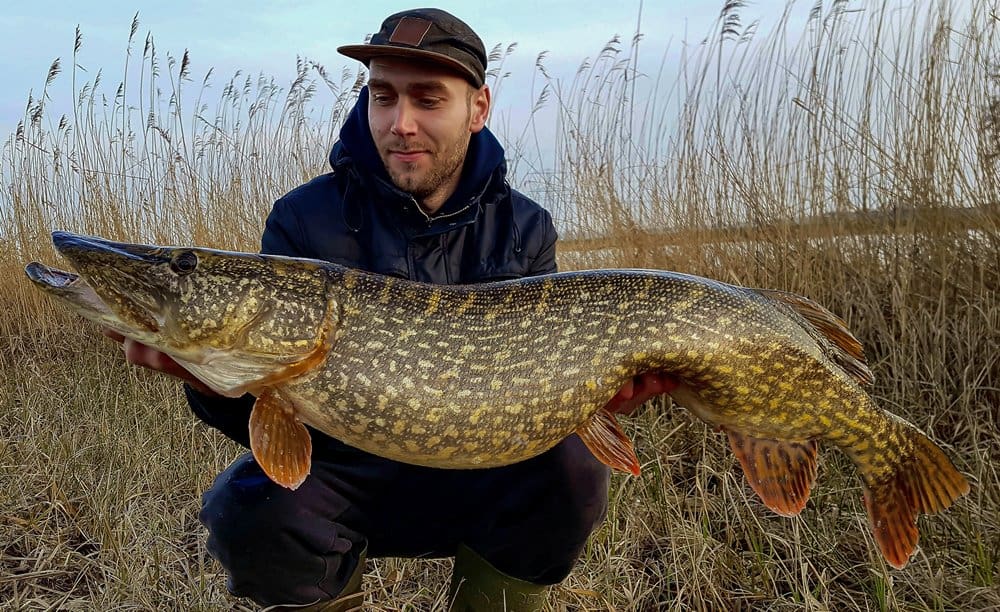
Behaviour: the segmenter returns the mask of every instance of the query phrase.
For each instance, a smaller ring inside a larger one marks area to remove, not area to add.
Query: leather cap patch
[[[404,17],[398,23],[390,37],[389,42],[398,44],[402,44],[419,47],[432,24],[431,20],[413,17]]]

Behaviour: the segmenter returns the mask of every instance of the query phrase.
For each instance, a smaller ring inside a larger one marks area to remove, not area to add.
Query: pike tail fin
[[[865,482],[864,499],[873,535],[886,561],[897,569],[905,568],[918,542],[917,515],[937,513],[949,507],[956,499],[969,492],[970,484],[937,445],[911,425],[906,424],[897,431],[907,440],[911,450],[910,454],[901,457],[894,471],[887,477],[873,483]]]

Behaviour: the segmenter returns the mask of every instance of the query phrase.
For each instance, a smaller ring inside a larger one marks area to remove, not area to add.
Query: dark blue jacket
[[[520,277],[556,272],[555,252],[556,232],[548,212],[507,184],[503,147],[486,128],[472,137],[457,190],[433,217],[427,217],[411,196],[392,185],[371,138],[367,116],[367,89],[363,89],[330,155],[331,171],[289,192],[274,204],[262,236],[262,253],[314,258],[388,275],[441,284],[458,284]],[[192,409],[199,418],[245,446],[249,446],[248,421],[253,399],[250,395],[238,399],[210,398],[184,386]],[[343,445],[314,431],[314,452]]]

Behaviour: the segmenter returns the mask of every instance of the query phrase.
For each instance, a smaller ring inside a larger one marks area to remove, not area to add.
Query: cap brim
[[[474,85],[481,86],[482,82],[479,76],[462,63],[446,55],[426,50],[387,45],[360,44],[340,46],[336,49],[341,54],[361,62],[368,66],[370,60],[377,57],[396,57],[419,60],[448,67],[456,71],[462,76],[470,80]]]

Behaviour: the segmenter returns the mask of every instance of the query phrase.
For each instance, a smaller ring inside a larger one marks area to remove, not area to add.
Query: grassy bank
[[[981,610],[1000,608],[1000,432],[1000,206],[997,192],[1000,119],[995,62],[1000,57],[990,3],[976,0],[951,13],[942,2],[853,9],[841,1],[811,17],[804,32],[783,27],[764,38],[739,19],[740,3],[732,3],[707,41],[688,47],[676,83],[639,74],[634,59],[642,42],[613,43],[569,80],[545,81],[536,118],[558,124],[550,159],[531,158],[531,128],[508,136],[514,167],[545,167],[538,191],[547,193],[565,242],[559,256],[562,268],[621,266],[658,267],[809,295],[843,316],[864,345],[877,379],[872,395],[886,408],[916,424],[942,446],[972,483],[972,493],[943,515],[921,519],[920,550],[906,570],[891,570],[880,560],[868,531],[859,482],[845,457],[826,448],[812,498],[800,518],[784,519],[765,510],[750,491],[724,439],[667,401],[650,402],[628,425],[644,468],[639,478],[614,477],[611,512],[574,572],[549,598],[554,610],[750,609]],[[125,366],[117,348],[27,286],[21,269],[29,259],[58,263],[48,244],[48,231],[59,228],[129,239],[254,250],[271,200],[323,169],[323,160],[360,82],[352,72],[338,79],[303,61],[297,82],[283,91],[267,79],[234,77],[217,106],[203,110],[184,57],[170,62],[137,36],[124,95],[104,108],[94,83],[77,83],[75,113],[62,120],[36,104],[2,150],[0,196],[0,369],[0,607],[16,609],[231,609],[242,604],[226,595],[220,568],[207,556],[197,515],[200,494],[241,450],[191,417],[175,383]],[[449,561],[379,560],[369,565],[369,603],[376,610],[431,609],[443,604]],[[956,208],[986,211],[973,231],[938,223],[915,225],[909,212]],[[891,221],[870,234],[844,222],[850,214],[873,212]],[[330,93],[336,103],[314,112],[316,87]],[[599,249],[570,249],[573,239],[605,238]]]

